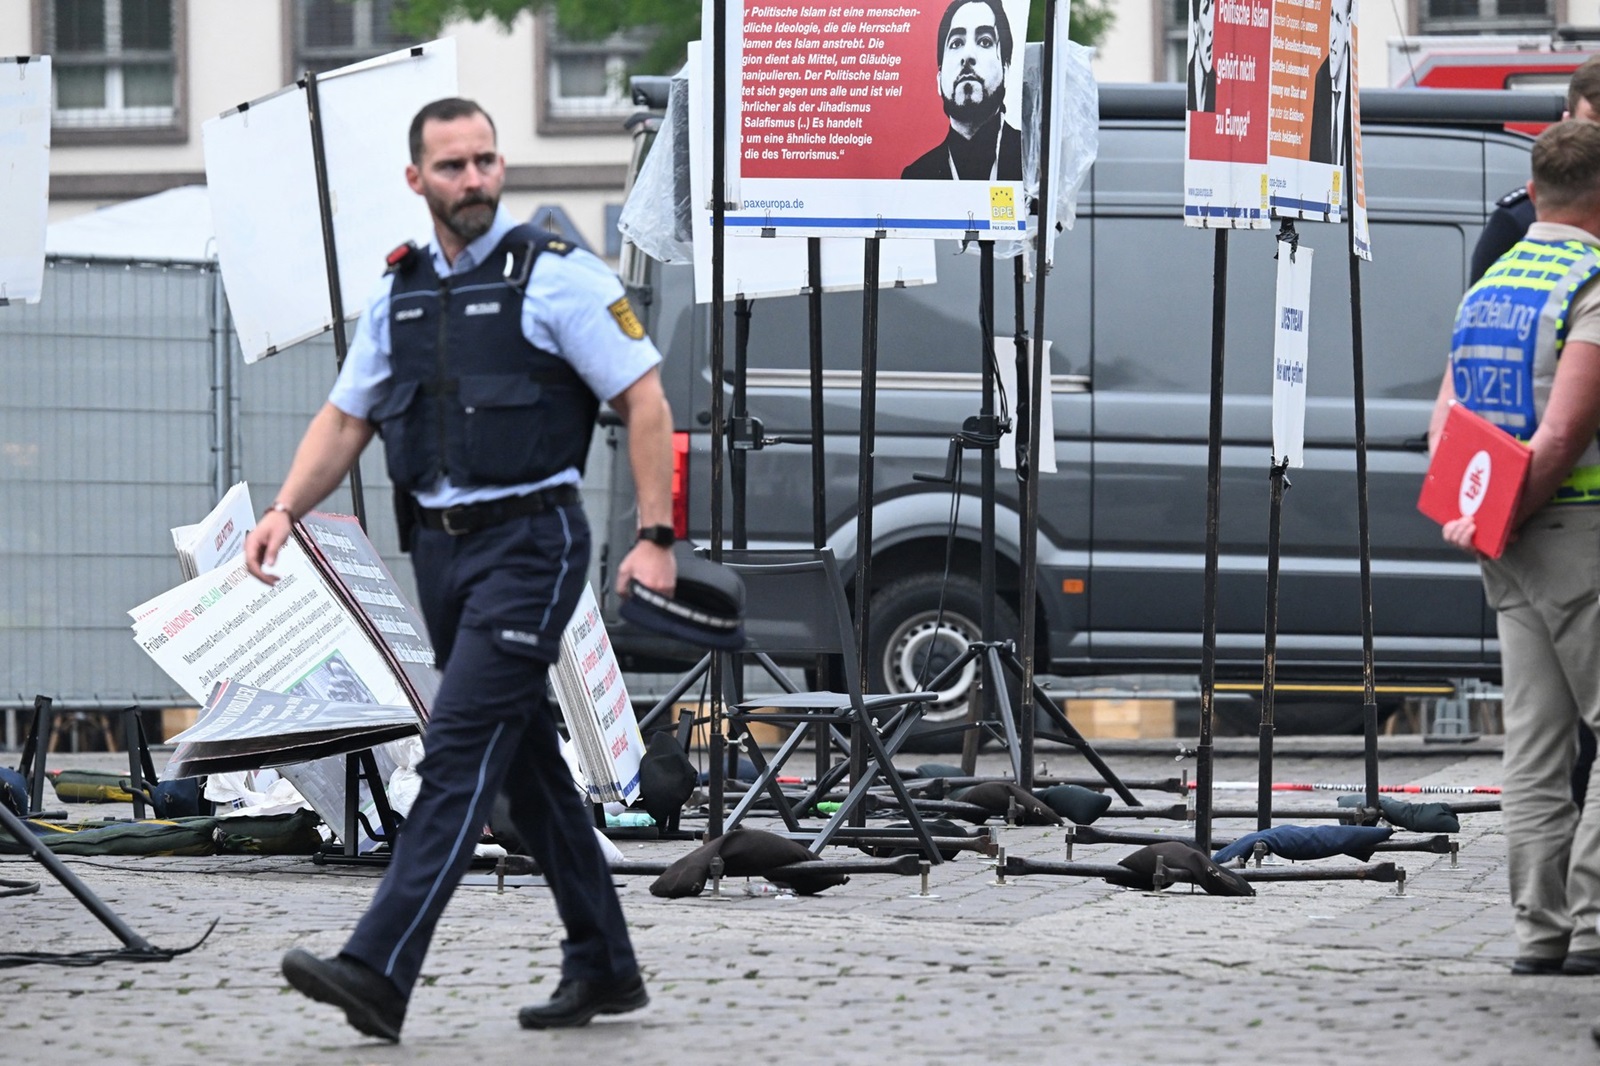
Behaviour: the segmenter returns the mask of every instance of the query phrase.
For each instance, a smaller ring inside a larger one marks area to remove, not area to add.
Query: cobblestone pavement
[[[1255,899],[1212,898],[1179,887],[1158,895],[1115,888],[1098,881],[1035,875],[996,885],[994,870],[970,853],[932,870],[932,899],[915,898],[917,878],[864,874],[815,898],[747,897],[678,900],[653,899],[645,876],[618,879],[653,1001],[644,1012],[545,1035],[517,1028],[516,1008],[546,998],[558,974],[560,927],[544,888],[464,884],[441,922],[398,1047],[363,1039],[333,1010],[286,990],[278,958],[293,945],[332,954],[369,898],[378,873],[285,857],[68,859],[72,870],[150,943],[169,948],[192,943],[213,918],[221,921],[205,945],[170,962],[73,968],[35,965],[0,971],[0,1058],[18,1062],[393,1064],[489,1061],[654,1063],[772,1061],[799,1063],[1216,1061],[1228,1055],[1283,1065],[1352,1062],[1511,1064],[1600,1063],[1588,1026],[1600,1012],[1600,979],[1510,977],[1512,943],[1500,816],[1464,814],[1459,865],[1432,853],[1379,854],[1407,869],[1406,887],[1347,881],[1260,884]],[[35,862],[0,859],[0,878],[41,880],[42,892],[0,900],[6,918],[0,951],[64,951],[113,948],[117,941]],[[1385,784],[1485,785],[1500,780],[1493,743],[1442,750],[1387,742],[1380,777]],[[1360,781],[1359,754],[1285,742],[1275,762],[1277,780]],[[1116,772],[1131,779],[1174,776],[1173,742],[1101,748]],[[1003,836],[1010,854],[1062,859],[1061,829],[1011,828]],[[1254,780],[1257,763],[1244,746],[1220,748],[1217,782]],[[690,849],[689,843],[624,842],[628,859],[670,860]],[[1129,845],[1078,846],[1075,859],[1110,863],[1132,849]],[[1052,773],[1087,774],[1074,754],[1045,752]],[[1333,806],[1333,793],[1283,796],[1295,808]],[[53,757],[50,765],[116,765],[105,756]],[[1117,822],[1117,827],[1184,832],[1183,823]],[[1219,819],[1217,837],[1250,830],[1254,823]],[[1249,805],[1253,792],[1218,792],[1218,804]],[[107,807],[72,806],[73,817],[106,815]],[[1168,804],[1172,795],[1150,792],[1146,802]]]

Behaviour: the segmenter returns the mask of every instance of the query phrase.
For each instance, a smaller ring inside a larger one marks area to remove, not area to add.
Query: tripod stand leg
[[[34,716],[24,745],[19,769],[28,781],[28,811],[35,814],[42,809],[43,787],[45,776],[45,757],[54,734],[55,719],[52,699],[37,694],[34,703]]]
[[[130,787],[134,817],[137,822],[145,819],[144,789],[146,785],[154,786],[156,782],[154,772],[146,773],[146,768],[150,766],[150,759],[139,717],[137,706],[124,708],[120,713],[124,745],[128,756]]]
[[[1042,708],[1046,714],[1062,731],[1062,739],[1082,755],[1124,802],[1130,806],[1141,806],[1140,802],[1098,754],[1044,689],[1036,681],[1032,689],[1033,703]],[[1021,667],[1012,657],[1004,660],[1009,669],[1021,678]]]
[[[398,817],[389,803],[385,784],[380,775],[373,750],[368,748],[358,755],[361,776],[365,777],[379,818],[383,839],[393,847],[400,826]]]
[[[664,695],[638,723],[641,733],[649,727],[654,720],[675,704],[678,700],[692,685],[703,677],[709,668],[712,655],[707,654]]]
[[[991,644],[986,647],[982,658],[987,688],[992,685],[997,705],[997,714],[1002,724],[1011,761],[1014,781],[1020,784],[1024,781],[1023,766],[1021,759],[1021,747],[1008,686],[1005,679],[998,646]]]
[[[8,809],[0,804],[0,825],[42,865],[49,871],[52,876],[76,898],[129,949],[142,952],[157,952],[155,948],[134,932],[97,896],[40,840],[27,827],[25,823]]]
[[[982,727],[981,709],[973,697],[969,702],[967,721],[963,727],[963,739],[962,770],[964,775],[971,776],[975,765],[979,731]],[[962,673],[968,664],[977,660],[983,670],[984,662],[981,655],[982,647],[981,643],[971,643],[957,657],[924,686],[927,691],[941,692],[947,684]],[[983,683],[980,677],[971,689],[975,690]]]

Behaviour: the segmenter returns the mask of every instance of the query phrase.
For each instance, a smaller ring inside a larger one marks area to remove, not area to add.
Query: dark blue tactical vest
[[[479,266],[463,274],[440,279],[427,252],[414,251],[395,267],[390,309],[392,377],[389,390],[369,414],[385,443],[389,476],[396,487],[413,492],[429,488],[444,474],[457,487],[528,484],[542,481],[569,467],[584,468],[599,402],[568,362],[527,342],[520,327],[524,290],[538,254],[566,254],[570,247],[553,235],[524,224],[511,230]]]

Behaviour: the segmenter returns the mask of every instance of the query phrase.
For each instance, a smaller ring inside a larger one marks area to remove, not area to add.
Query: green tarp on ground
[[[66,825],[30,819],[27,824],[52,852],[64,855],[194,856],[220,854],[313,854],[320,848],[323,839],[317,829],[322,820],[310,810],[278,815],[186,818],[132,822],[85,822]],[[26,854],[29,849],[0,829],[0,854]]]

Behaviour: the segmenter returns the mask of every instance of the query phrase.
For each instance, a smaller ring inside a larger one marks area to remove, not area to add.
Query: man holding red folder
[[[1522,495],[1511,521],[1512,540],[1501,559],[1479,558],[1487,598],[1496,611],[1503,672],[1505,741],[1503,801],[1518,952],[1512,973],[1600,975],[1600,778],[1596,778],[1581,815],[1569,790],[1577,721],[1600,728],[1600,523],[1600,285],[1591,284],[1600,274],[1600,124],[1569,120],[1548,128],[1533,147],[1530,192],[1538,221],[1467,293],[1457,314],[1450,360],[1429,426],[1430,447],[1437,443],[1451,401],[1459,402],[1528,445],[1532,457]],[[1470,552],[1476,523],[1466,516],[1444,524],[1444,539]]]

